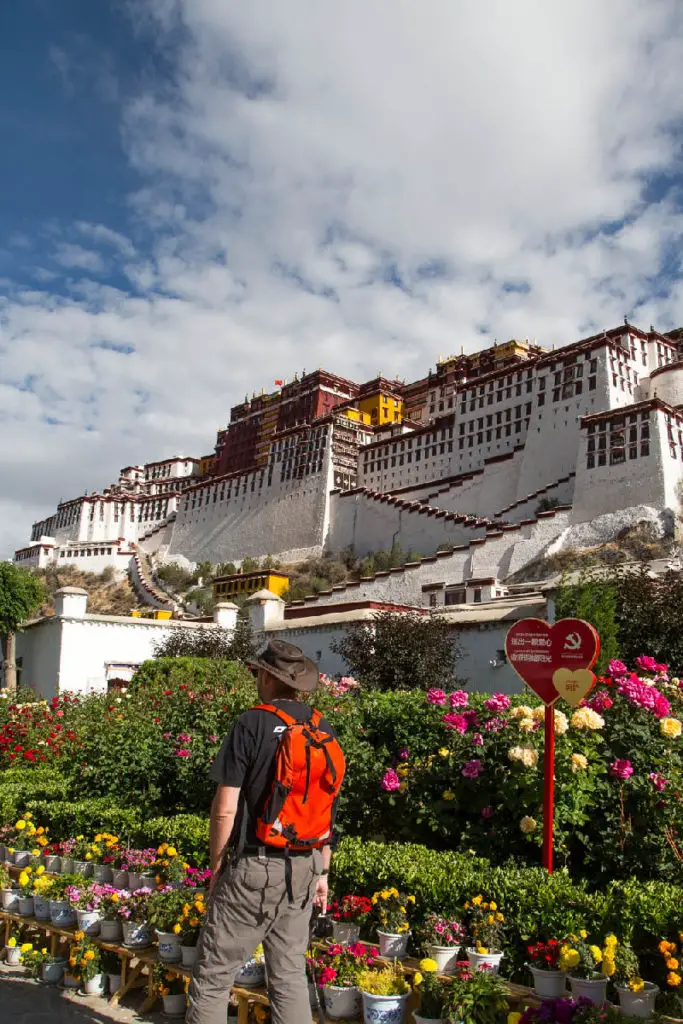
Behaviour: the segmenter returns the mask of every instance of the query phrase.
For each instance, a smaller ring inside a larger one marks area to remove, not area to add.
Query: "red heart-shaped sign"
[[[579,669],[590,669],[597,659],[600,647],[598,633],[589,623],[578,619],[563,619],[551,626],[543,620],[532,618],[517,621],[509,630],[506,639],[506,652],[509,663],[523,680],[547,706],[558,700],[559,695],[552,681],[553,674],[558,668]]]

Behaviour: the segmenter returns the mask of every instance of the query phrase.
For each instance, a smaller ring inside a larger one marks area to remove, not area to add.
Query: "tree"
[[[435,686],[444,687],[450,684],[454,677],[455,664],[461,652],[450,623],[444,618],[435,613],[379,611],[371,622],[358,622],[348,627],[341,638],[331,644],[332,650],[342,656],[350,672],[366,689],[393,690],[428,689]]]
[[[154,658],[189,657],[247,662],[255,654],[255,646],[248,613],[240,612],[237,618],[235,631],[217,627],[201,626],[193,629],[179,626],[173,627],[164,639],[158,642],[154,647]]]
[[[242,573],[246,573],[255,572],[261,568],[259,559],[247,555],[242,561],[241,566]]]
[[[42,584],[32,573],[9,562],[0,562],[0,632],[3,638],[3,655],[4,685],[8,690],[16,691],[15,635],[21,626],[40,605],[45,598],[45,592]]]
[[[609,661],[620,656],[620,648],[618,636],[617,614],[618,594],[620,587],[620,577],[618,572],[612,572],[608,575],[604,570],[593,570],[589,568],[581,571],[576,582],[570,584],[563,581],[557,594],[555,604],[555,614],[556,620],[564,618],[578,618],[586,621],[596,629],[600,637],[600,656],[594,668],[596,674],[606,675]]]

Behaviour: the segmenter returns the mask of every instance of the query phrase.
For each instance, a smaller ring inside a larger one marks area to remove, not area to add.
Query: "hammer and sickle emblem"
[[[565,641],[564,649],[570,651],[575,651],[580,649],[581,645],[581,636],[577,633],[569,633]]]

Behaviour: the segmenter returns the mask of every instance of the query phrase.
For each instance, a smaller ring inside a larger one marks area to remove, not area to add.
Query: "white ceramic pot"
[[[192,967],[196,961],[198,953],[198,946],[185,946],[181,945],[181,962],[183,967]]]
[[[434,960],[437,964],[439,974],[451,974],[455,972],[459,950],[459,946],[450,946],[428,945],[426,948],[428,957]]]
[[[467,949],[466,953],[469,964],[473,971],[475,971],[483,967],[492,969],[494,974],[498,975],[499,967],[504,955],[503,953],[486,953],[488,954],[479,953],[474,949]]]
[[[61,864],[61,874],[71,874],[75,873],[75,863],[72,857],[65,856],[60,858]]]
[[[127,947],[132,948],[145,948],[151,945],[152,939],[151,928],[147,922],[140,923],[128,921],[122,921],[123,944]]]
[[[404,1024],[406,1004],[410,994],[395,996],[378,996],[363,991],[362,997],[364,1020],[365,1024]]]
[[[129,873],[126,871],[117,869],[112,871],[112,885],[118,889],[129,889]]]
[[[332,1020],[352,1020],[359,1017],[362,1009],[362,1001],[360,992],[357,987],[345,987],[327,986],[324,990],[325,1009],[327,1017]]]
[[[186,996],[184,993],[166,995],[162,997],[164,1015],[170,1017],[184,1017],[186,1010]]]
[[[80,980],[76,978],[70,974],[65,972],[63,979],[63,984],[64,988],[73,989],[78,989],[80,986]]]
[[[50,985],[57,985],[61,980],[64,973],[64,962],[57,962],[53,963],[43,963],[41,966],[41,977],[43,982]]]
[[[87,936],[93,937],[99,935],[100,931],[101,914],[97,911],[89,911],[78,909],[76,911],[77,923],[79,930],[83,931]]]
[[[572,996],[577,1000],[581,998],[585,998],[596,1005],[602,1005],[606,1000],[606,990],[608,982],[608,978],[590,979],[582,979],[576,978],[570,975],[569,980]]]
[[[34,895],[34,915],[37,921],[50,921],[50,907],[49,900],[37,895]]]
[[[153,891],[157,889],[156,879],[155,875],[147,874],[142,873],[139,877],[140,883],[139,888],[148,888]]]
[[[113,879],[113,870],[107,865],[99,864],[97,863],[93,865],[93,876],[96,881],[103,884],[111,884]]]
[[[377,929],[377,933],[379,941],[380,955],[388,959],[396,959],[400,960],[404,959],[407,953],[407,949],[410,935],[410,931],[399,934],[383,932]]]
[[[128,876],[128,884],[125,888],[129,889],[127,891],[133,892],[141,887],[141,877],[139,873],[131,871],[127,872]]]
[[[91,862],[80,860],[74,860],[74,873],[81,875],[87,878],[92,877],[93,873],[93,866]]]
[[[56,927],[67,928],[74,924],[76,920],[76,916],[74,911],[67,900],[50,900],[50,921]]]
[[[12,889],[4,889],[0,891],[0,902],[2,909],[8,913],[12,913],[16,914],[18,911],[18,905],[19,897],[18,890]]]
[[[43,859],[46,872],[48,873],[55,874],[61,873],[61,858],[56,855],[45,855]]]
[[[105,975],[101,973],[88,980],[83,982],[83,988],[86,995],[95,995],[100,996],[104,994],[105,980]]]
[[[633,992],[627,987],[615,986],[618,994],[620,1007],[624,1016],[648,1018],[654,1011],[656,998],[659,992],[659,987],[653,983],[645,982],[645,988],[639,992]]]
[[[354,944],[359,941],[360,933],[360,926],[356,924],[338,921],[332,921],[333,938],[335,942],[342,944]]]
[[[115,943],[121,941],[122,935],[121,920],[110,920],[102,919],[100,922],[99,936],[102,941]]]
[[[113,995],[117,992],[121,985],[121,974],[108,974],[108,986],[109,994]]]
[[[566,993],[566,976],[563,971],[538,968],[530,964],[528,967],[533,977],[534,985],[534,990],[537,996],[542,999],[555,999],[564,997]]]
[[[10,966],[16,966],[20,965],[21,950],[19,945],[13,947],[5,946],[5,955],[6,963]]]
[[[163,932],[157,930],[156,933],[158,944],[159,959],[163,962],[170,963],[178,963],[181,959],[181,947],[180,936],[173,933]]]
[[[27,917],[33,916],[34,908],[34,901],[33,896],[20,896],[18,900],[18,911],[19,915]]]
[[[238,972],[235,981],[235,986],[246,988],[259,988],[264,986],[265,982],[265,964],[260,960],[252,958],[246,961]]]
[[[30,851],[15,851],[13,858],[13,862],[15,866],[20,867],[25,867],[29,866],[30,860]]]

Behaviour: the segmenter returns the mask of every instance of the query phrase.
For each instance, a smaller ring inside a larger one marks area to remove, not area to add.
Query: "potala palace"
[[[123,469],[116,484],[60,503],[52,516],[33,525],[29,544],[15,553],[16,562],[25,566],[72,565],[97,572],[106,566],[139,571],[140,558],[221,562],[268,554],[290,563],[310,555],[352,548],[357,555],[390,548],[395,543],[424,557],[405,566],[336,587],[303,603],[319,605],[375,600],[410,605],[443,605],[485,600],[505,592],[505,580],[543,554],[608,541],[630,525],[646,520],[663,533],[671,530],[679,507],[678,488],[683,468],[683,329],[664,334],[626,324],[550,351],[528,342],[511,341],[477,353],[444,358],[424,377],[411,384],[378,376],[361,385],[322,370],[299,376],[232,408],[229,427],[218,431],[214,453],[200,458],[177,457]]]

